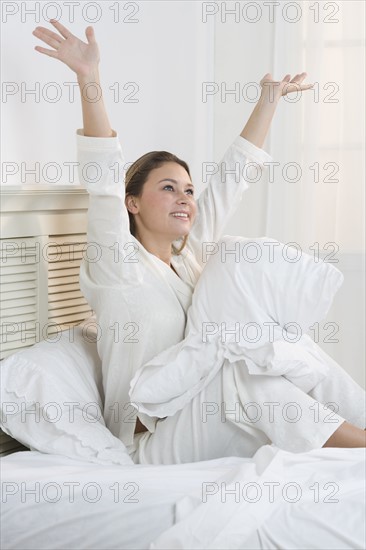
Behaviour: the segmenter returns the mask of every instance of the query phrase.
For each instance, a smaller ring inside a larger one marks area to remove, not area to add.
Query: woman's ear
[[[135,214],[138,212],[138,209],[135,198],[131,195],[131,196],[126,197],[125,202],[126,207],[130,213]]]

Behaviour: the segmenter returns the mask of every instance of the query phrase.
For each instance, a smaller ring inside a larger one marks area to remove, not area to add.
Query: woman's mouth
[[[189,221],[189,214],[184,212],[176,212],[171,214],[174,218],[179,219],[183,221]]]

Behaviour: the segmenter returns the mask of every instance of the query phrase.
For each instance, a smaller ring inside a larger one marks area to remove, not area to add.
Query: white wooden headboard
[[[80,187],[66,186],[3,187],[1,191],[1,237],[0,278],[1,284],[1,359],[22,347],[27,347],[43,339],[57,330],[64,330],[80,322],[93,313],[79,289],[79,268],[86,242],[86,216],[88,205],[88,192]]]
[[[79,284],[79,273],[80,265],[86,245],[87,213],[89,197],[87,191],[83,187],[67,185],[55,186],[38,185],[34,186],[1,186],[0,282],[0,360],[22,348],[30,346],[61,330],[66,330],[88,318],[93,312],[80,291]],[[0,454],[7,454],[23,448],[18,442],[1,432],[0,437]]]

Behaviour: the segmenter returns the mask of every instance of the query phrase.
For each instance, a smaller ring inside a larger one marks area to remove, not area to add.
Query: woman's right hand
[[[83,42],[75,36],[65,27],[55,20],[50,20],[50,23],[57,29],[58,33],[52,31],[43,27],[36,27],[32,34],[53,48],[52,50],[44,48],[36,45],[34,50],[59,60],[64,63],[77,74],[78,77],[87,77],[93,74],[98,68],[100,57],[98,45],[95,39],[94,30],[91,26],[87,27],[85,32],[88,43]]]

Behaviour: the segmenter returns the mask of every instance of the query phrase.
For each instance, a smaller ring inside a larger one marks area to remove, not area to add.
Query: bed
[[[132,462],[122,443],[109,432],[103,421],[103,396],[100,362],[96,349],[97,330],[94,314],[79,290],[78,273],[81,259],[86,249],[86,217],[89,197],[84,189],[74,186],[5,187],[2,192],[1,251],[1,375],[2,381],[1,402],[1,546],[5,549],[86,549],[241,548],[256,549],[305,548],[360,549],[365,547],[365,449],[320,449],[303,453],[289,453],[271,445],[263,445],[252,458],[230,457],[187,464],[138,466]]]

